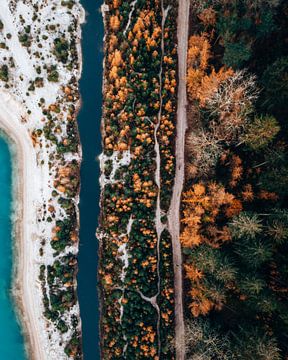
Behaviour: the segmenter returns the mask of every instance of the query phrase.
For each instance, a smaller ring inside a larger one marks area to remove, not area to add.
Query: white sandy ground
[[[15,294],[21,306],[20,310],[24,320],[25,328],[25,332],[29,338],[29,353],[33,354],[32,358],[39,359],[46,359],[44,343],[41,339],[40,334],[44,332],[42,317],[42,307],[40,303],[41,299],[39,295],[41,291],[40,285],[38,279],[38,273],[35,268],[38,270],[39,265],[35,256],[38,250],[34,243],[36,222],[37,214],[36,215],[35,189],[39,188],[39,169],[37,169],[36,155],[32,145],[31,139],[25,128],[19,123],[19,119],[23,113],[21,107],[14,101],[10,95],[0,92],[0,121],[1,127],[4,131],[12,140],[16,153],[16,169],[14,189],[17,197],[17,204],[15,216],[15,231],[17,258],[18,263],[17,268],[17,277],[15,289]]]
[[[21,0],[0,0],[0,18],[4,25],[4,29],[0,34],[0,40],[8,44],[8,49],[0,49],[0,66],[10,57],[14,58],[15,68],[10,69],[10,89],[4,89],[4,83],[0,81],[0,127],[12,141],[15,154],[14,183],[16,205],[15,220],[16,270],[17,276],[14,286],[14,292],[17,301],[19,313],[26,337],[30,360],[64,360],[68,359],[64,352],[64,348],[71,335],[72,328],[65,334],[61,335],[54,325],[45,319],[43,315],[44,307],[42,301],[42,292],[39,280],[39,266],[43,264],[48,265],[54,263],[53,251],[50,245],[52,230],[56,223],[43,221],[37,221],[43,218],[44,211],[43,206],[54,205],[57,219],[62,219],[65,214],[55,199],[50,200],[56,172],[55,168],[49,169],[49,155],[55,152],[55,146],[48,146],[48,142],[43,139],[43,147],[33,147],[30,134],[33,130],[43,127],[43,120],[42,109],[38,106],[39,98],[45,98],[47,107],[63,96],[61,88],[67,84],[74,75],[78,81],[81,73],[82,61],[80,44],[81,30],[78,25],[77,44],[80,66],[80,70],[70,72],[63,65],[59,64],[51,52],[54,37],[69,26],[71,19],[66,8],[60,5],[60,1],[32,0],[28,2]],[[60,79],[59,83],[50,83],[44,79],[44,87],[37,89],[28,96],[27,91],[30,80],[34,80],[37,75],[36,66],[57,63]],[[31,24],[31,34],[36,37],[39,32],[48,36],[48,40],[44,41],[41,49],[37,48],[37,43],[33,41],[30,54],[19,42],[18,35],[23,29],[18,15],[23,15],[26,25]],[[78,1],[72,11],[79,24],[84,21],[84,12]],[[53,15],[53,22],[61,24],[60,29],[52,34],[46,31],[46,27]],[[33,23],[32,19],[33,11],[32,3],[37,4],[42,8],[38,13],[40,20]],[[72,309],[64,314],[63,318],[68,319],[69,315],[74,314],[79,317],[79,307],[77,303]],[[81,159],[81,152],[74,154],[67,154],[64,158],[68,161]],[[61,255],[78,252],[78,243],[66,249]],[[47,245],[43,246],[44,256],[39,256],[40,239],[45,239]],[[44,62],[40,60],[33,54],[39,50],[45,58]],[[8,33],[12,35],[11,40],[4,36]],[[65,129],[63,125],[62,133],[65,137]],[[32,111],[29,116],[27,110]]]

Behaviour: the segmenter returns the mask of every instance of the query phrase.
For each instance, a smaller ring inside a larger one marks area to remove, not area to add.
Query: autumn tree
[[[223,149],[221,143],[214,137],[209,132],[201,131],[193,131],[189,133],[186,138],[186,151],[190,161],[186,165],[186,172],[188,179],[197,177],[206,176],[210,174],[214,169],[220,156]]]
[[[207,102],[208,108],[212,118],[209,125],[215,137],[224,141],[230,142],[236,141],[239,135],[247,125],[248,116],[252,113],[254,103],[258,96],[258,90],[256,84],[254,75],[250,75],[245,71],[237,71],[234,75],[225,80],[218,88]]]
[[[209,63],[211,56],[211,47],[206,35],[203,33],[200,35],[194,35],[189,38],[188,58],[187,63],[188,67],[187,76],[187,84],[188,94],[191,100],[198,100],[200,107],[205,107],[207,101],[214,93],[222,82],[227,79],[233,74],[233,70],[224,68],[224,67],[217,71]]]

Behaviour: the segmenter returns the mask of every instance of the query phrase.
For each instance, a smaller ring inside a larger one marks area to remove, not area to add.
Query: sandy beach
[[[42,316],[42,310],[39,301],[40,288],[37,279],[37,275],[36,271],[38,267],[34,258],[34,239],[33,228],[35,227],[36,209],[33,205],[35,196],[37,165],[36,158],[31,139],[25,127],[23,127],[19,121],[21,115],[21,107],[7,94],[0,92],[0,126],[11,140],[15,161],[13,173],[14,202],[15,206],[14,215],[14,229],[15,249],[17,257],[14,261],[16,266],[16,277],[13,290],[21,317],[23,321],[25,336],[27,340],[28,351],[31,359],[46,359],[43,344],[41,337],[40,319]]]
[[[47,222],[47,210],[49,206],[54,209],[55,219],[60,220],[67,216],[57,199],[52,197],[58,166],[68,166],[73,160],[80,164],[81,158],[81,148],[73,152],[66,152],[58,162],[50,162],[57,152],[57,147],[43,135],[33,145],[32,134],[37,129],[42,129],[48,119],[44,117],[40,99],[45,99],[45,106],[53,106],[57,103],[62,109],[61,117],[57,118],[58,126],[61,130],[61,136],[57,135],[59,141],[67,137],[67,122],[62,120],[68,117],[64,89],[69,83],[71,93],[71,79],[76,90],[82,67],[81,44],[81,29],[80,24],[84,22],[85,14],[78,1],[71,12],[65,7],[58,3],[39,1],[38,22],[32,20],[32,5],[22,1],[13,3],[5,0],[0,2],[0,18],[3,24],[3,30],[0,34],[0,38],[8,45],[0,54],[0,64],[13,57],[14,66],[9,68],[9,84],[0,81],[0,127],[10,140],[13,157],[13,168],[14,232],[13,236],[15,245],[13,294],[16,300],[17,308],[25,339],[29,360],[66,360],[70,358],[64,351],[75,331],[71,324],[71,316],[77,317],[78,323],[77,331],[81,333],[81,322],[78,302],[67,308],[60,318],[67,323],[68,330],[63,333],[57,328],[55,323],[44,316],[45,307],[43,301],[43,285],[50,306],[50,291],[47,279],[47,271],[45,271],[45,285],[39,280],[40,266],[53,266],[55,259],[55,252],[50,244],[56,220]],[[78,57],[75,68],[69,71],[63,63],[58,61],[53,53],[53,42],[57,34],[47,32],[47,25],[51,18],[61,24],[59,31],[66,31],[74,17],[76,24],[75,31],[70,35],[75,38]],[[46,64],[34,55],[40,50],[36,41],[31,41],[30,49],[25,48],[20,42],[18,34],[24,29],[19,19],[20,15],[31,27],[31,37],[36,37],[39,31],[47,34],[47,39],[40,48],[44,59],[50,58],[57,63],[59,78],[57,82],[48,81],[47,72],[42,66]],[[64,249],[58,256],[64,258],[70,254],[78,254],[78,240]],[[42,67],[43,85],[32,90],[27,90],[38,74],[36,69]],[[71,100],[76,109],[81,105],[79,99],[72,96]],[[79,201],[78,194],[73,200],[76,206]],[[76,292],[76,280],[73,287]],[[6,33],[11,35],[8,39]]]

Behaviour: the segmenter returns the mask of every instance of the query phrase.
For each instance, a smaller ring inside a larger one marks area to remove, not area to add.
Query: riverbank
[[[3,1],[0,5],[0,16],[1,24],[0,39],[2,43],[0,58],[1,71],[0,92],[0,126],[15,145],[18,175],[15,184],[17,203],[15,219],[16,268],[17,276],[15,282],[14,291],[22,321],[31,359],[48,360],[81,359],[81,325],[76,292],[76,285],[79,218],[78,214],[79,172],[81,153],[76,118],[80,103],[78,91],[78,82],[82,69],[81,46],[81,30],[80,25],[84,20],[84,13],[79,3],[61,2],[52,2],[48,4],[44,1],[28,4],[23,1]]]

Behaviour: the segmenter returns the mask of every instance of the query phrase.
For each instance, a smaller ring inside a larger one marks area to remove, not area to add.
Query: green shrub
[[[54,82],[58,82],[59,80],[59,71],[58,73],[57,68],[54,64],[54,66],[52,66],[47,70],[48,74],[47,78],[49,80],[47,81]]]
[[[225,43],[225,50],[223,60],[224,64],[225,64],[230,67],[235,68],[240,68],[250,59],[251,55],[251,50],[250,46],[242,41],[238,42],[229,42]]]
[[[54,55],[56,56],[57,60],[61,61],[62,63],[66,63],[68,59],[69,53],[69,42],[63,37],[61,38],[56,38],[54,41]]]
[[[62,2],[61,0],[61,5],[64,6],[68,7],[68,9],[72,9],[75,4],[75,1],[73,0],[63,0]]]
[[[9,71],[8,66],[4,64],[4,65],[1,66],[0,71],[0,80],[5,81],[3,82],[8,82],[9,78]]]
[[[249,148],[253,150],[260,150],[268,145],[276,136],[279,133],[280,129],[279,123],[277,122],[276,118],[272,116],[267,115],[265,116],[256,117],[252,123],[247,127],[247,130],[243,137],[244,141]]]
[[[25,32],[21,33],[18,37],[21,44],[25,47],[30,47],[31,45],[31,37],[27,34],[26,30]]]

